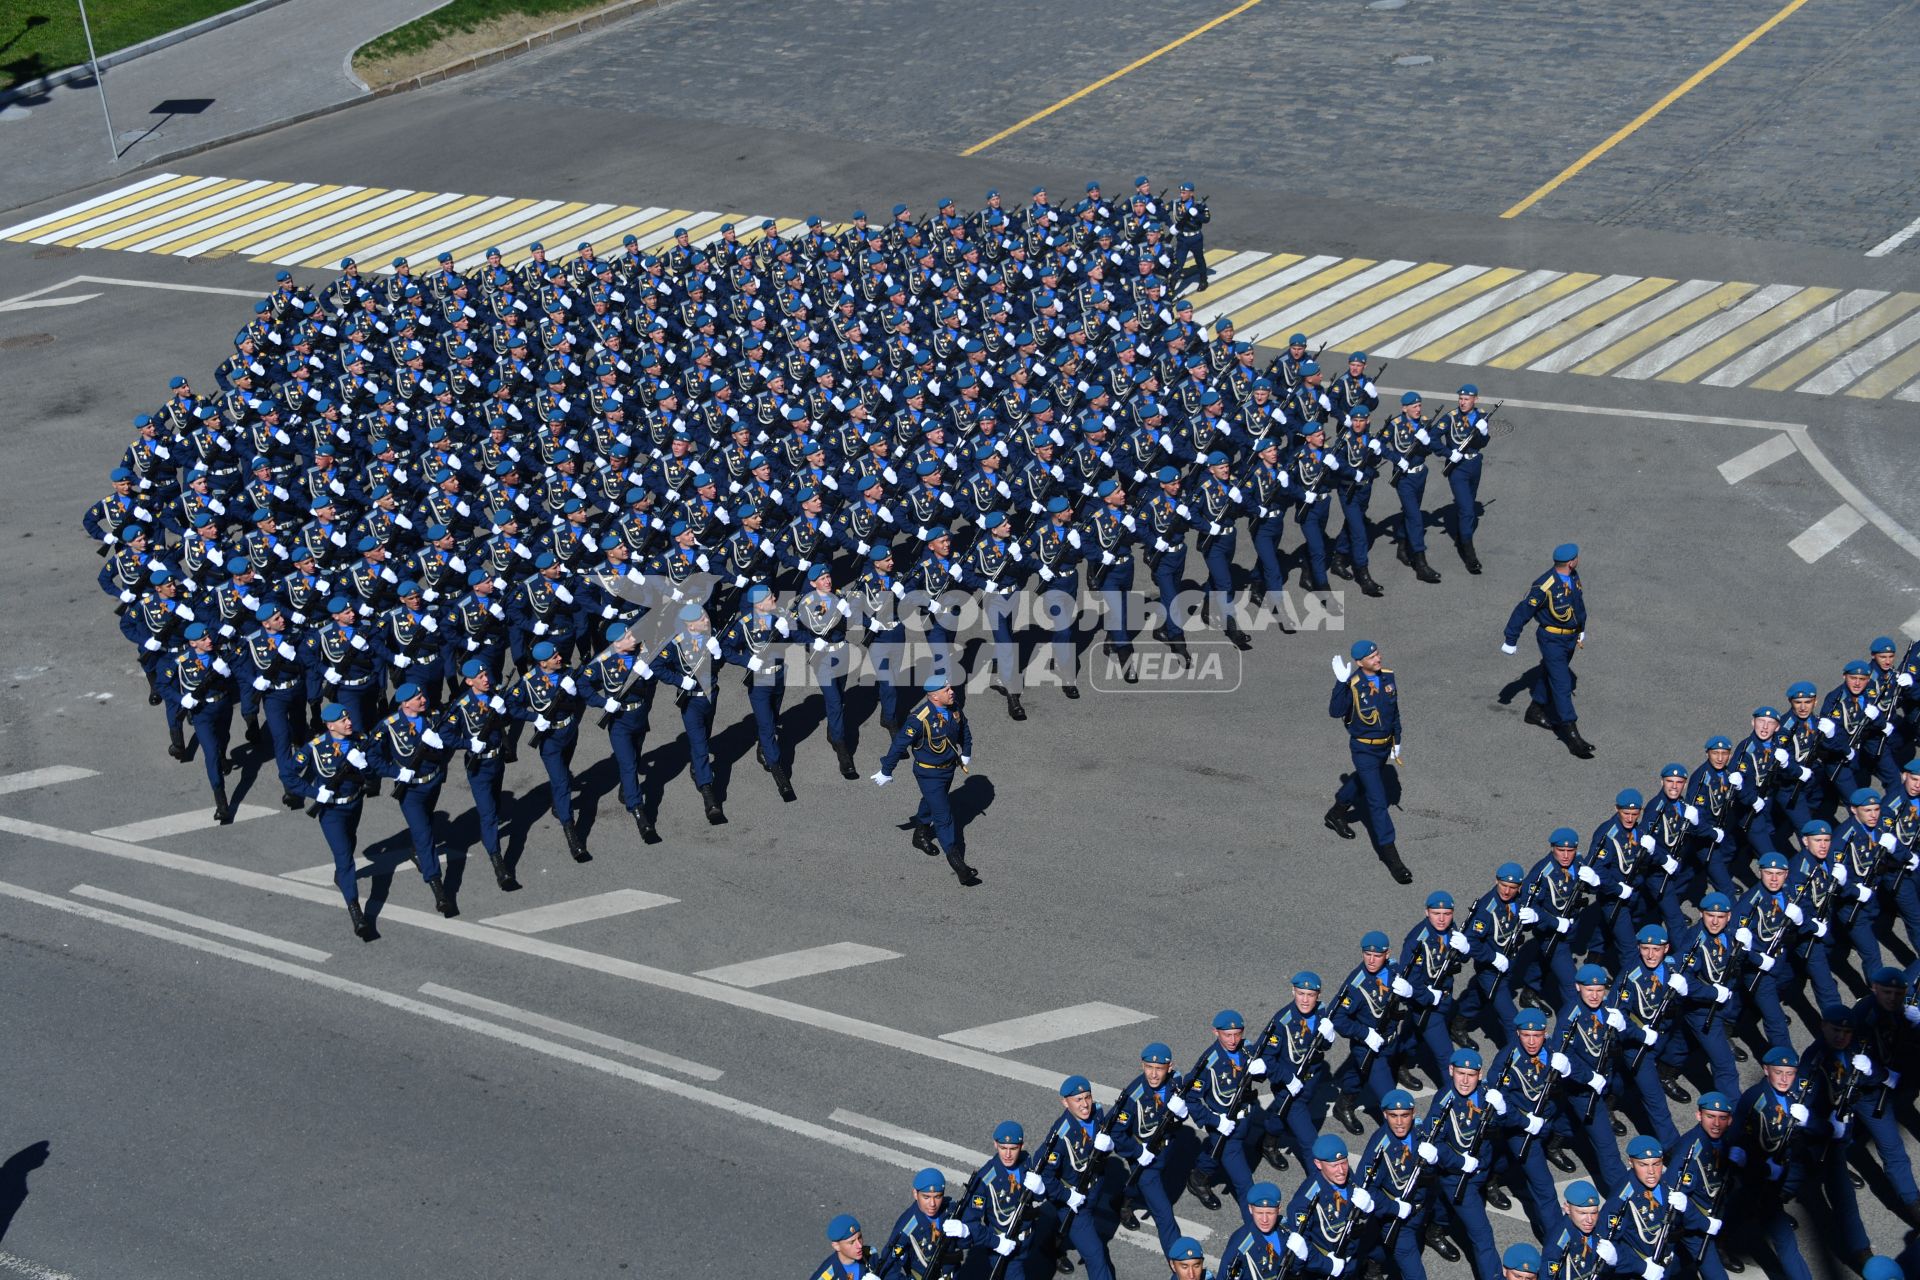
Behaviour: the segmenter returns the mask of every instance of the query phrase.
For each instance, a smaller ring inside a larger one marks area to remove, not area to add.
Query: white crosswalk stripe
[[[1615,318],[1601,327],[1529,365],[1530,369],[1547,372],[1560,372],[1610,346],[1681,306],[1710,291],[1718,282],[1699,280],[1682,282]]]
[[[1638,281],[1640,277],[1625,275],[1613,275],[1602,278],[1492,334],[1455,355],[1451,362],[1475,366],[1492,359],[1564,320],[1622,291]]]
[[[1717,338],[1793,297],[1802,290],[1797,286],[1780,285],[1763,288],[1722,313],[1690,328],[1660,345],[1617,371],[1615,376],[1631,379],[1651,378]]]
[[[1403,260],[1390,260],[1376,265],[1298,301],[1290,311],[1293,316],[1309,317],[1407,270],[1416,264]],[[1287,314],[1277,313],[1251,326],[1244,334],[1235,335],[1241,341],[1264,342],[1295,327],[1293,319]]]
[[[1740,385],[1758,376],[1799,349],[1888,297],[1887,290],[1857,289],[1833,300],[1701,379],[1705,385],[1727,387]]]
[[[1413,352],[1459,329],[1510,301],[1520,298],[1559,278],[1563,272],[1543,270],[1529,273],[1422,324],[1406,334],[1378,347],[1374,354],[1387,359]]]
[[[1490,268],[1470,265],[1455,267],[1445,273],[1382,302],[1322,332],[1316,337],[1334,347],[1345,347],[1351,339],[1367,332],[1429,300],[1487,273]]]

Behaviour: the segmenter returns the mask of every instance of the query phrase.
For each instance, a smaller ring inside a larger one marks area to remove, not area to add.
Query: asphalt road
[[[1430,888],[1476,896],[1501,860],[1536,857],[1553,826],[1592,828],[1621,786],[1640,786],[1800,677],[1831,685],[1842,662],[1919,610],[1912,556],[1871,523],[1811,563],[1789,546],[1844,501],[1802,452],[1729,483],[1718,468],[1782,432],[1729,419],[1804,425],[1841,476],[1911,525],[1911,417],[1896,406],[1530,373],[1478,377],[1490,396],[1579,408],[1520,408],[1486,469],[1483,577],[1469,577],[1440,541],[1430,588],[1383,556],[1384,600],[1349,600],[1338,631],[1258,635],[1236,692],[1033,693],[1022,726],[978,693],[968,844],[985,883],[966,893],[895,830],[911,799],[837,778],[812,706],[798,706],[797,803],[783,806],[752,762],[743,697],[722,699],[729,826],[708,828],[684,773],[667,780],[658,847],[640,847],[614,803],[601,747],[582,745],[594,862],[567,861],[534,763],[509,770],[524,891],[509,896],[470,876],[460,922],[443,927],[409,868],[394,876],[378,944],[353,940],[331,888],[288,877],[326,860],[311,821],[287,813],[138,839],[85,834],[207,808],[201,769],[172,763],[77,526],[128,431],[175,371],[205,377],[248,304],[228,294],[81,283],[48,296],[100,295],[80,304],[0,312],[0,527],[8,608],[0,617],[0,778],[65,765],[91,775],[0,796],[0,911],[12,1096],[0,1157],[51,1144],[0,1237],[0,1250],[73,1275],[602,1274],[666,1266],[695,1275],[797,1274],[824,1253],[820,1224],[845,1207],[883,1237],[919,1164],[970,1167],[949,1145],[980,1152],[995,1121],[1050,1119],[1062,1074],[1123,1085],[1145,1040],[1167,1039],[1185,1066],[1223,1005],[1265,1018],[1298,967],[1343,977],[1367,928],[1405,932]],[[844,209],[1100,173],[1112,182],[1209,154],[1219,242],[1556,266],[1891,287],[1913,281],[1908,260],[1863,261],[1854,242],[1913,213],[1851,206],[1844,238],[1672,220],[1651,231],[1493,218],[1471,201],[1418,215],[1275,155],[1290,98],[1316,110],[1336,91],[1268,97],[1261,149],[1230,104],[1178,112],[1185,133],[1111,110],[963,161],[950,153],[1011,122],[989,106],[1050,98],[1145,51],[1157,25],[1090,7],[1051,41],[1049,68],[992,8],[961,26],[912,27],[886,6],[793,14],[791,66],[758,42],[755,6],[701,2],[568,46],[579,101],[561,101],[550,53],[209,154],[203,172],[615,199],[665,192],[687,208]],[[1361,634],[1378,640],[1401,677],[1410,732],[1401,843],[1420,879],[1404,890],[1318,823],[1346,756],[1325,708],[1328,657]],[[1499,627],[1555,542],[1578,540],[1595,622],[1580,661],[1582,726],[1600,757],[1582,764],[1520,720],[1526,660],[1498,654]],[[1688,7],[1707,31],[1622,34],[1599,18],[1579,28],[1590,84],[1676,81],[1766,14],[1734,4]],[[5,246],[0,256],[8,298],[84,274],[220,290],[264,288],[260,265]],[[752,988],[697,974],[768,956],[845,942],[895,956]],[[481,921],[632,889],[674,901],[526,935]],[[682,71],[740,63],[724,91],[667,97],[655,78],[594,70],[644,52]],[[941,1039],[970,1029],[1100,1002],[1060,1038]],[[1396,139],[1426,165],[1402,190],[1442,189],[1448,132],[1499,110]],[[1515,198],[1564,162],[1516,115],[1538,163],[1491,144]],[[790,98],[823,63],[816,40],[863,75],[833,75],[835,110],[804,117]],[[1311,49],[1335,36],[1331,6],[1251,9]],[[208,920],[327,953],[320,961],[229,938],[242,955],[206,951]],[[1388,383],[1446,391],[1460,370],[1405,362]],[[1393,68],[1369,39],[1363,79],[1449,75],[1449,67]],[[573,1027],[537,1027],[445,995],[450,988]],[[187,925],[73,891],[81,885],[197,917]],[[929,78],[910,98],[883,50],[903,47]],[[1438,22],[1431,6],[1380,15],[1352,5],[1342,22]],[[1857,44],[1821,29],[1801,77]],[[393,805],[372,803],[362,845],[399,830]],[[1229,98],[1283,64],[1208,76]],[[1121,1275],[1159,1274],[1147,1250],[1119,1243]],[[1216,1251],[1233,1224],[1184,1205]],[[1552,119],[1565,147],[1591,145],[1561,105]],[[1835,191],[1871,178],[1840,163],[1824,175]],[[1274,41],[1275,29],[1249,27],[1225,53]],[[474,159],[490,147],[509,167],[478,180]],[[1899,1224],[1874,1208],[1875,1239],[1893,1246]],[[652,746],[671,759],[670,716],[657,716]],[[1854,29],[1909,6],[1858,6]],[[273,805],[271,771],[242,802]],[[1791,165],[1753,161],[1793,191]]]

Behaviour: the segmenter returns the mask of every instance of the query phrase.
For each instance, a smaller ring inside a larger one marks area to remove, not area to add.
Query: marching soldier
[[[416,864],[434,899],[436,910],[449,919],[459,914],[451,892],[444,884],[435,835],[436,805],[446,777],[446,763],[451,753],[429,713],[427,693],[417,684],[408,681],[395,690],[396,710],[377,725],[369,743],[375,773],[394,780],[393,793],[409,829]]]
[[[1726,1267],[1717,1245],[1728,1213],[1733,1207],[1729,1194],[1735,1169],[1729,1158],[1733,1105],[1728,1096],[1716,1090],[1701,1095],[1696,1110],[1696,1125],[1681,1136],[1679,1143],[1666,1151],[1666,1181],[1670,1197],[1675,1193],[1685,1197],[1674,1231],[1680,1236],[1684,1250],[1702,1276],[1724,1275],[1727,1270],[1744,1270],[1737,1261]]]
[[[1394,1089],[1394,1068],[1409,1047],[1406,1029],[1406,1002],[1414,995],[1412,986],[1394,970],[1390,957],[1390,940],[1384,932],[1375,929],[1361,938],[1361,963],[1345,978],[1333,1003],[1332,1018],[1336,1031],[1350,1041],[1348,1056],[1334,1075],[1336,1098],[1331,1113],[1352,1135],[1359,1136],[1364,1130],[1355,1113],[1355,1106],[1364,1099],[1375,1106]]]
[[[315,816],[335,862],[335,883],[343,894],[354,933],[364,941],[371,942],[378,936],[371,921],[364,917],[359,901],[354,858],[366,780],[373,767],[354,731],[351,713],[338,702],[323,703],[317,717],[326,730],[295,751],[299,794],[310,801],[309,813]]]
[[[650,664],[661,682],[677,688],[676,699],[687,741],[690,774],[702,800],[709,825],[723,825],[727,819],[715,789],[710,743],[718,689],[715,665],[722,651],[702,605],[690,600],[681,605],[678,615],[679,625]]]
[[[1069,1241],[1090,1280],[1113,1280],[1112,1264],[1090,1206],[1106,1207],[1113,1200],[1106,1157],[1116,1148],[1110,1132],[1115,1120],[1093,1101],[1089,1080],[1074,1074],[1061,1083],[1062,1112],[1039,1147],[1038,1164],[1059,1211],[1059,1224],[1055,1232],[1055,1247],[1062,1258]]]
[[[1476,1277],[1490,1277],[1498,1272],[1499,1264],[1486,1207],[1489,1200],[1505,1199],[1505,1193],[1489,1186],[1492,1141],[1498,1116],[1508,1109],[1499,1095],[1482,1088],[1483,1059],[1474,1049],[1456,1048],[1447,1061],[1448,1078],[1429,1109],[1426,1125],[1426,1147],[1440,1179],[1440,1193],[1434,1198],[1442,1219],[1450,1220],[1466,1239],[1468,1253]]]
[[[1003,1260],[1002,1280],[1026,1280],[1026,1263],[1036,1245],[1035,1230],[1039,1208],[1049,1194],[1049,1183],[1024,1148],[1024,1128],[1016,1121],[1003,1121],[992,1132],[995,1154],[969,1179],[973,1190],[962,1216],[970,1245]]]
[[[505,699],[493,691],[492,675],[482,660],[469,657],[459,671],[467,691],[451,703],[448,727],[454,736],[454,750],[463,750],[467,780],[474,802],[480,838],[499,887],[506,892],[520,887],[502,853],[499,832],[499,810],[504,769],[503,752],[508,710]]]
[[[814,1280],[860,1280],[870,1274],[878,1276],[878,1270],[869,1272],[867,1263],[875,1261],[865,1244],[860,1224],[853,1215],[842,1213],[833,1218],[825,1229],[831,1252],[814,1273]]]
[[[219,825],[231,825],[234,815],[223,777],[233,769],[227,753],[237,689],[233,670],[225,654],[217,651],[206,623],[195,621],[184,629],[185,650],[174,656],[172,670],[166,681],[180,714],[168,718],[176,741],[175,758],[183,760],[188,756],[179,744],[181,720],[190,720],[215,801],[214,820]]]
[[[1319,1009],[1322,981],[1317,973],[1302,970],[1291,978],[1292,1003],[1269,1019],[1265,1035],[1250,1048],[1255,1058],[1249,1069],[1275,1089],[1276,1105],[1263,1119],[1265,1134],[1262,1147],[1265,1158],[1279,1170],[1287,1167],[1285,1151],[1290,1139],[1296,1157],[1305,1167],[1317,1133],[1312,1114],[1312,1090],[1327,1073],[1323,1061],[1328,1048],[1340,1036],[1331,1016]]]
[[[1329,716],[1345,722],[1354,771],[1344,777],[1332,805],[1323,818],[1324,824],[1343,839],[1354,838],[1349,813],[1358,816],[1358,801],[1364,795],[1368,809],[1364,820],[1376,853],[1397,882],[1408,885],[1414,877],[1400,857],[1389,807],[1398,792],[1396,765],[1400,762],[1402,729],[1398,700],[1398,681],[1391,670],[1384,668],[1377,644],[1365,639],[1351,645],[1352,663],[1336,656],[1332,662],[1336,681],[1329,704]]]
[[[743,668],[750,706],[758,732],[756,759],[771,776],[783,802],[796,800],[778,735],[778,718],[786,687],[785,660],[782,653],[793,626],[784,610],[780,609],[770,586],[758,582],[746,589],[745,608],[727,627],[719,640],[722,659]]]
[[[1406,1090],[1395,1088],[1383,1096],[1381,1103],[1383,1122],[1368,1145],[1361,1161],[1361,1182],[1378,1203],[1374,1213],[1385,1226],[1371,1250],[1405,1280],[1424,1280],[1423,1245],[1431,1245],[1446,1261],[1458,1262],[1462,1254],[1451,1242],[1433,1230],[1432,1214],[1434,1161],[1439,1157],[1431,1138],[1432,1124],[1425,1133],[1416,1129],[1414,1096]]]
[[[1422,506],[1428,473],[1426,459],[1434,449],[1433,436],[1422,419],[1423,402],[1418,393],[1409,391],[1401,397],[1401,412],[1390,419],[1383,434],[1383,444],[1394,460],[1393,487],[1402,507],[1396,553],[1401,562],[1410,566],[1421,583],[1436,584],[1441,581],[1441,575],[1430,566],[1426,558],[1425,518]]]
[[[646,807],[638,772],[639,761],[649,723],[656,673],[639,651],[639,638],[626,622],[616,622],[607,630],[607,650],[588,663],[581,674],[589,691],[588,699],[602,711],[601,724],[606,729],[619,777],[620,801],[634,821],[644,844],[660,841],[653,817]]]
[[[302,807],[292,755],[305,726],[305,674],[287,626],[287,615],[276,603],[265,602],[254,612],[259,627],[244,636],[236,656],[240,663],[238,676],[253,692],[271,743],[283,791],[281,799],[284,807],[295,810]]]
[[[1554,549],[1552,571],[1537,580],[1509,617],[1501,647],[1504,654],[1515,654],[1520,634],[1530,620],[1536,623],[1541,662],[1532,679],[1531,700],[1525,719],[1528,724],[1553,729],[1577,758],[1590,759],[1596,749],[1580,735],[1572,692],[1571,661],[1575,650],[1584,646],[1587,614],[1581,582],[1577,570],[1579,547],[1567,542]]]
[[[810,584],[812,589],[795,600],[790,614],[801,630],[796,639],[806,645],[806,661],[811,665],[822,699],[829,744],[833,749],[843,780],[857,780],[860,773],[855,765],[845,715],[845,688],[851,661],[846,627],[853,610],[849,602],[833,589],[833,566],[823,563],[813,568]]]
[[[518,675],[507,692],[508,715],[535,728],[534,743],[549,780],[552,813],[561,827],[571,856],[577,863],[590,860],[574,817],[572,790],[574,781],[571,764],[586,703],[575,676],[565,670],[565,657],[551,640],[541,640],[531,647],[532,666]]]
[[[1611,1266],[1609,1255],[1617,1258],[1617,1250],[1599,1231],[1603,1199],[1592,1183],[1583,1179],[1569,1183],[1563,1194],[1563,1215],[1556,1229],[1548,1233],[1548,1243],[1542,1258],[1544,1273],[1558,1280],[1601,1280]]]
[[[967,769],[973,748],[970,724],[954,702],[955,691],[947,677],[936,675],[924,682],[924,699],[907,715],[872,780],[881,787],[892,781],[892,772],[902,760],[911,757],[914,778],[921,792],[921,802],[910,819],[914,831],[913,846],[932,857],[944,850],[947,861],[966,888],[980,883],[978,874],[966,861],[964,835],[953,812],[950,796],[955,768]]]
[[[1250,1123],[1255,1060],[1244,1045],[1245,1021],[1236,1010],[1222,1010],[1212,1021],[1214,1041],[1202,1054],[1184,1080],[1191,1120],[1202,1135],[1201,1150],[1189,1175],[1188,1190],[1205,1208],[1218,1209],[1221,1204],[1210,1183],[1224,1170],[1235,1200],[1244,1204],[1252,1182],[1252,1166],[1259,1158],[1259,1128]]]
[[[1164,1165],[1159,1160],[1172,1137],[1188,1114],[1188,1106],[1182,1094],[1183,1082],[1171,1068],[1172,1051],[1165,1043],[1156,1042],[1146,1045],[1141,1054],[1142,1072],[1122,1091],[1115,1105],[1116,1119],[1114,1129],[1115,1153],[1133,1168],[1130,1193],[1144,1203],[1153,1220],[1163,1250],[1171,1250],[1178,1237],[1178,1225],[1164,1183]],[[1123,1225],[1136,1227],[1138,1218],[1129,1202],[1123,1210]]]
[[[1223,1274],[1236,1276],[1239,1280],[1279,1280],[1288,1270],[1287,1253],[1290,1233],[1282,1224],[1282,1204],[1279,1188],[1271,1182],[1259,1182],[1251,1186],[1247,1197],[1246,1220],[1228,1239],[1222,1250]]]
[[[912,1182],[913,1204],[902,1213],[878,1255],[875,1274],[888,1280],[933,1280],[948,1273],[944,1268],[958,1269],[956,1241],[963,1247],[971,1229],[956,1215],[958,1207],[949,1203],[944,1175],[937,1169],[928,1168],[917,1173]]]

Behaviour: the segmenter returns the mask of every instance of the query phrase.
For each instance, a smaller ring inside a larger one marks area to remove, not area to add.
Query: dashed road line
[[[116,906],[238,942],[263,950],[271,951],[310,963],[322,963],[330,959],[330,953],[195,914],[81,883],[69,891],[75,896]]]
[[[743,988],[755,988],[783,981],[827,973],[902,957],[900,953],[855,942],[840,942],[727,965],[700,971],[697,976]]]
[[[97,830],[92,833],[105,838],[137,843],[181,835],[218,826],[210,809],[203,806],[190,811]],[[233,818],[236,823],[273,816],[282,810],[261,806],[241,804],[234,807]]]
[[[998,1053],[1153,1020],[1153,1015],[1104,1002],[1095,1001],[942,1034],[941,1040]]]
[[[97,776],[97,772],[80,766],[52,766],[0,776],[0,795],[52,786]]]
[[[1816,562],[1831,552],[1867,523],[1865,518],[1851,506],[1841,505],[1790,541],[1789,546],[1800,558],[1810,564]]]
[[[1773,437],[1720,464],[1717,469],[1728,484],[1738,484],[1777,462],[1781,461],[1797,452],[1793,438],[1785,433]]]
[[[635,889],[624,888],[486,918],[482,924],[523,934],[536,934],[571,925],[590,922],[677,903],[678,899]]]
[[[420,994],[528,1026],[712,1083],[725,1075],[722,1070],[531,1011],[434,983],[425,983],[419,989]]]

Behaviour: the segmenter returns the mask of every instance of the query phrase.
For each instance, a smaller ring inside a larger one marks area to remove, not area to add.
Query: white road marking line
[[[97,775],[97,771],[75,766],[50,766],[38,769],[0,776],[0,795],[85,779]]]
[[[1835,393],[1868,374],[1875,368],[1920,340],[1920,316],[1911,316],[1877,336],[1839,355],[1822,370],[1793,389],[1797,392],[1819,394]]]
[[[1755,377],[1828,331],[1839,326],[1889,296],[1888,290],[1858,289],[1833,299],[1699,380],[1699,384],[1720,387],[1737,386]]]
[[[433,983],[425,983],[419,989],[420,993],[450,1003],[457,1004],[673,1071],[679,1074],[711,1082],[721,1079],[724,1074],[722,1070],[530,1011]]]
[[[1561,372],[1646,326],[1655,320],[1717,287],[1719,281],[1689,280],[1680,282],[1616,317],[1607,323],[1527,366],[1534,371]]]
[[[658,228],[640,237],[636,246],[643,251],[671,240],[675,231],[683,226],[690,231],[706,223],[725,217],[724,213],[716,211],[697,211],[671,225]],[[766,220],[765,216],[741,216],[735,219],[737,228],[744,227],[749,223],[757,227],[759,223]]]
[[[180,175],[169,173],[160,173],[130,185],[117,188],[78,204],[69,205],[50,213],[0,230],[0,239],[13,239],[24,235],[38,228],[124,197],[156,185],[177,179]]]
[[[134,911],[265,950],[278,952],[309,963],[322,963],[330,958],[330,953],[194,914],[82,884],[70,890],[73,895]]]
[[[699,972],[697,976],[743,988],[755,988],[791,979],[811,976],[902,957],[900,953],[853,942],[840,942],[713,968]]]
[[[158,238],[160,243],[204,230],[214,233],[204,239],[186,244],[173,252],[173,256],[190,257],[248,234],[260,227],[296,218],[307,209],[344,195],[341,187],[320,191],[320,184],[299,181],[264,199],[250,202],[249,207],[230,212],[201,229],[188,229],[174,236]],[[249,212],[257,215],[248,219]]]
[[[1773,285],[1760,289],[1734,305],[1668,339],[1615,372],[1613,376],[1637,380],[1653,377],[1714,340],[1803,292],[1803,286]]]
[[[305,884],[331,886],[334,882],[335,866],[330,861],[328,864],[282,873],[283,878]]]
[[[533,934],[580,923],[584,923],[676,903],[679,899],[632,889],[618,889],[561,902],[498,915],[482,920],[482,924],[524,934]]]
[[[596,219],[617,206],[605,203],[591,204],[555,222],[533,225],[533,221],[569,203],[561,200],[544,200],[523,210],[501,223],[506,227],[528,223],[513,238],[526,243],[544,242],[545,237],[563,232],[566,228],[590,219]],[[463,270],[483,262],[486,256],[483,250],[457,260],[456,267]],[[524,245],[517,252],[513,245],[495,245],[504,248],[503,259],[511,262]],[[495,228],[491,223],[485,234],[473,239],[491,239]]]
[[[1095,1001],[943,1034],[941,1040],[998,1053],[1153,1020],[1154,1015],[1103,1002]]]
[[[254,290],[120,278],[84,275],[75,277],[67,283],[93,283],[159,290],[252,298],[260,298],[260,290]]]
[[[0,313],[13,312],[41,308],[70,306],[85,302],[101,296],[98,292],[82,295],[53,298],[45,298],[22,302],[0,305]]]
[[[1508,303],[1525,296],[1562,277],[1566,273],[1549,270],[1538,270],[1526,274],[1425,322],[1413,330],[1378,347],[1374,354],[1382,358],[1399,356],[1418,350]]]
[[[217,826],[210,809],[203,807],[187,812],[96,830],[93,834],[104,838],[137,843],[180,835]],[[261,806],[241,804],[233,809],[236,823],[272,816],[282,810]]]
[[[1258,343],[1294,326],[1284,316],[1309,317],[1417,265],[1408,260],[1387,260],[1366,269],[1296,302],[1251,326],[1245,335],[1236,335],[1236,339]]]
[[[977,1167],[985,1162],[988,1147],[971,1148],[837,1107],[827,1118],[830,1122],[859,1130],[937,1155]]]
[[[1728,484],[1737,484],[1766,468],[1794,454],[1798,450],[1791,435],[1782,434],[1771,438],[1720,464],[1717,469]]]
[[[222,180],[218,178],[198,178],[182,186],[159,191],[122,208],[109,209],[79,223],[54,230],[30,238],[31,243],[46,244],[90,235],[97,228],[126,220],[158,206],[194,194]]]
[[[1916,613],[1900,626],[1902,631],[1910,637],[1916,639],[1920,639],[1920,613]]]
[[[336,218],[353,206],[349,199],[365,191],[365,187],[350,184],[319,189],[308,197],[288,207],[268,213],[176,251],[176,256],[193,257],[230,244],[235,246],[227,252],[245,255],[251,254],[257,246],[245,243],[233,244],[271,227],[295,224],[302,230],[312,230],[318,225],[299,222],[300,218],[310,210],[332,204],[343,204],[343,209],[330,216]]]
[[[1920,232],[1920,218],[1917,218],[1867,251],[1865,257],[1884,257],[1895,251]]]
[[[1706,425],[1737,426],[1776,431],[1805,432],[1808,424],[1773,420],[1765,420],[1569,404],[1506,398],[1501,403],[1519,408],[1637,419],[1648,419],[1680,423]],[[1452,400],[1456,392],[1414,388],[1426,399]]]
[[[1218,317],[1231,315],[1233,311],[1246,306],[1298,280],[1317,273],[1343,260],[1338,255],[1318,255],[1299,261],[1242,288],[1231,294],[1199,307],[1195,314],[1196,324],[1209,325]]]
[[[388,235],[373,243],[357,246],[356,253],[363,256],[380,255],[398,247],[436,234],[448,228],[470,220],[509,203],[510,197],[488,197],[457,209],[410,230]],[[438,245],[421,252],[421,257],[430,254],[437,256]]]
[[[465,245],[486,243],[500,230],[543,217],[552,210],[563,206],[564,201],[550,199],[538,201],[503,215],[460,235],[458,240],[451,242],[445,247],[456,251]],[[486,254],[484,248],[476,252],[456,256],[456,270],[464,271],[485,261]],[[503,253],[503,260],[512,260]],[[506,247],[499,245],[493,245],[489,247]]]
[[[0,1269],[33,1280],[76,1280],[72,1274],[54,1269],[7,1252],[0,1251]]]
[[[380,923],[409,926],[632,981],[937,1060],[1058,1094],[1059,1072],[879,1024],[687,975],[591,952],[542,939],[443,918],[432,912],[390,904],[380,912]],[[339,911],[342,904],[337,889],[298,883],[288,878],[0,815],[0,831],[260,890]],[[1115,1097],[1118,1090],[1094,1081],[1095,1098]]]
[[[137,918],[97,909],[1,881],[0,894],[231,960],[492,1039],[663,1092],[904,1169],[916,1170],[927,1164],[924,1156],[880,1145],[831,1128],[551,1040],[294,963],[175,930]],[[949,1177],[963,1180],[971,1171],[943,1170]]]
[[[290,244],[309,240],[324,230],[365,216],[382,207],[419,194],[409,189],[374,190],[362,187],[359,192],[364,198],[348,204],[315,221],[304,223],[258,244],[251,244],[238,251],[249,257],[258,258],[267,256]]]
[[[387,209],[374,219],[303,247],[277,260],[284,264],[292,264],[309,259],[328,257],[340,252],[359,253],[362,245],[379,243],[378,233],[397,224],[422,216],[459,198],[454,193],[442,193],[419,199],[413,199]],[[413,197],[424,193],[410,192]]]
[[[1451,363],[1470,365],[1481,364],[1591,306],[1639,282],[1642,277],[1627,275],[1612,275],[1593,282],[1500,330],[1449,358]]]
[[[1266,251],[1239,251],[1218,263],[1209,265],[1210,276],[1226,278],[1270,256]]]
[[[1814,563],[1835,549],[1846,539],[1866,524],[1865,517],[1848,505],[1842,505],[1829,513],[1815,524],[1791,540],[1789,547],[1807,563]]]
[[[136,222],[103,231],[80,242],[79,248],[93,248],[103,244],[137,235],[143,236],[154,228],[179,224],[183,218],[204,221],[205,211],[243,194],[251,194],[268,185],[264,180],[252,180],[205,193],[188,203],[143,218]]]
[[[1379,303],[1317,335],[1331,347],[1344,347],[1349,340],[1426,301],[1485,274],[1490,268],[1463,264]]]

